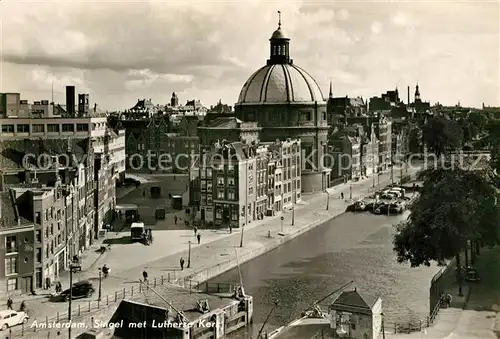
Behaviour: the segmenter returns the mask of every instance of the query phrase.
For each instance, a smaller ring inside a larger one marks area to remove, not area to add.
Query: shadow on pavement
[[[115,238],[109,238],[104,240],[103,243],[106,244],[112,245],[127,244],[132,244],[131,236],[121,236],[123,237]],[[97,249],[96,252],[99,252],[100,250],[101,249]]]

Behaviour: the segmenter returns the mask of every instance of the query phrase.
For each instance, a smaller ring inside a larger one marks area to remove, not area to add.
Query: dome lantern
[[[279,10],[278,13],[279,18],[278,25],[278,29],[274,31],[270,39],[270,59],[266,60],[268,65],[279,64],[291,64],[292,62],[289,55],[289,43],[290,39],[286,37],[281,28],[281,13]]]

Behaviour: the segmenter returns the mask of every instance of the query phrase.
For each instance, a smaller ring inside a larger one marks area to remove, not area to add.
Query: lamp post
[[[241,233],[240,244],[240,248],[244,247],[243,246],[244,233],[244,229],[245,225],[241,226]]]
[[[382,339],[383,339],[387,338],[385,336],[385,324],[384,313],[381,313],[381,318],[382,334]]]
[[[100,267],[98,270],[99,276],[99,280],[98,297],[98,301],[101,301],[102,287],[102,270]]]
[[[352,199],[352,195],[353,191],[352,186],[352,182],[350,185],[350,199]]]
[[[283,232],[284,226],[284,216],[281,216],[280,220],[281,218],[281,233],[285,233]]]
[[[68,321],[71,322],[72,314],[72,305],[73,293],[72,289],[73,283],[73,275],[79,267],[79,266],[71,264],[70,263],[69,269],[70,267],[70,278],[69,285],[70,285],[69,289],[70,291],[68,309]],[[71,326],[68,326],[68,338],[71,338]]]
[[[326,210],[329,210],[329,207],[330,195],[328,191],[326,191],[327,197]]]
[[[187,268],[190,268],[191,260],[191,241],[188,241],[188,259]]]

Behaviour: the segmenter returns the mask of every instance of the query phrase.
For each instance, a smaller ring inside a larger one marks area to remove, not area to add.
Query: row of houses
[[[0,291],[11,294],[26,293],[45,287],[48,282],[54,282],[63,270],[68,269],[71,259],[89,248],[99,236],[106,224],[112,220],[116,203],[116,183],[125,180],[125,130],[112,130],[108,125],[106,117],[64,112],[60,117],[49,114],[30,118],[11,109],[0,117],[0,216],[0,244],[3,244],[0,254],[5,264],[0,271]]]

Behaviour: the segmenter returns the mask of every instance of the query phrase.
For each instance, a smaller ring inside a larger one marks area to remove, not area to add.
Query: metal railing
[[[145,287],[138,281],[137,286],[133,286],[119,290],[107,295],[103,295],[100,300],[89,300],[85,303],[79,303],[73,307],[71,315],[72,322],[78,321],[77,317],[83,317],[89,315],[90,313],[106,309],[127,298],[131,298],[144,291]],[[10,328],[7,335],[1,338],[7,338],[11,339],[15,337],[21,337],[25,335],[30,335],[37,332],[45,338],[50,338],[50,330],[48,334],[46,330],[54,329],[53,324],[59,323],[63,324],[68,322],[68,312],[57,312],[56,316],[41,318],[33,318],[26,324],[22,324],[18,326]],[[191,292],[199,293],[202,286],[212,287],[213,284],[201,284],[197,281],[180,279],[172,279],[170,272],[166,277],[162,276],[149,279],[150,283],[153,288],[164,285],[170,285],[174,287],[182,287],[187,289]],[[36,320],[36,326],[31,325]],[[30,312],[28,306],[28,316]],[[222,289],[223,284],[220,284]]]

